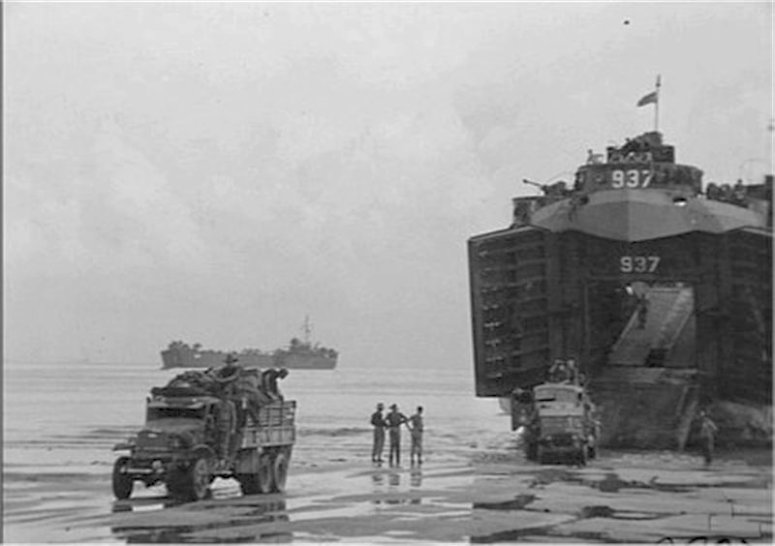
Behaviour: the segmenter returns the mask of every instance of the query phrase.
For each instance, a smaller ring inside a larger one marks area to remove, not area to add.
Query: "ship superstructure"
[[[608,147],[605,158],[590,152],[587,162],[578,168],[572,186],[563,182],[543,187],[543,196],[514,198],[512,224],[505,229],[472,237],[468,245],[477,396],[508,397],[515,388],[530,388],[544,380],[549,364],[558,358],[576,357],[603,412],[603,444],[660,447],[682,446],[695,408],[715,400],[743,401],[766,405],[772,403],[772,177],[757,185],[703,184],[701,169],[676,163],[674,146],[664,145],[660,132],[648,132],[621,145]]]
[[[335,369],[339,353],[334,349],[324,347],[317,343],[313,344],[310,340],[311,327],[307,317],[303,326],[304,339],[292,338],[287,347],[269,351],[252,348],[244,349],[240,351],[227,351],[203,349],[198,342],[190,345],[182,341],[173,341],[161,353],[163,368],[205,368],[222,366],[228,354],[233,354],[238,358],[237,365],[253,368],[325,369]]]

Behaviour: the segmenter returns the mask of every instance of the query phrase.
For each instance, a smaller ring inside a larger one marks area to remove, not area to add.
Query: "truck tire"
[[[259,472],[256,474],[258,487],[260,493],[269,493],[273,492],[274,486],[273,457],[268,453],[264,453],[259,460]]]
[[[194,462],[186,469],[177,470],[168,480],[167,484],[168,490],[172,496],[184,501],[197,501],[202,500],[208,495],[210,482],[210,475],[208,461],[201,457],[194,460]]]
[[[208,494],[211,481],[211,477],[207,460],[203,458],[198,458],[190,467],[188,473],[188,484],[190,492],[190,499],[196,501],[203,500]]]
[[[285,487],[289,463],[289,459],[284,450],[280,450],[275,455],[273,459],[272,470],[273,484],[272,491],[281,493],[285,491]]]
[[[133,478],[122,471],[128,466],[130,458],[126,456],[121,456],[115,461],[112,476],[112,487],[115,497],[120,500],[128,499],[131,495],[133,487]]]

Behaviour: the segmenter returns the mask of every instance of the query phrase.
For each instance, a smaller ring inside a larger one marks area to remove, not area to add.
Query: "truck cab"
[[[533,392],[535,412],[532,423],[531,438],[534,443],[534,452],[539,463],[543,464],[551,459],[560,459],[584,465],[589,458],[595,457],[596,451],[597,428],[593,415],[594,407],[582,386],[570,383],[546,383],[535,387]]]
[[[548,379],[530,389],[515,388],[510,398],[512,430],[523,430],[526,455],[529,460],[536,460],[542,464],[552,459],[559,459],[586,465],[587,460],[596,456],[597,439],[599,435],[598,424],[594,417],[595,408],[584,387],[582,374],[579,373],[574,359],[559,359],[548,369]]]

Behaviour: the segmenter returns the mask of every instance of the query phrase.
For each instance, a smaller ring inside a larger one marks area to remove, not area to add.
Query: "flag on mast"
[[[658,103],[658,95],[660,84],[660,77],[658,74],[656,82],[656,87],[655,91],[647,94],[640,99],[637,103],[638,107],[653,103],[656,104]]]
[[[657,103],[658,99],[657,91],[652,91],[654,92],[649,93],[641,98],[637,103],[638,107],[653,103]]]

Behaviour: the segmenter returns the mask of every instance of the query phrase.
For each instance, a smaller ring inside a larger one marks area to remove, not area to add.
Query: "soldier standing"
[[[371,425],[374,427],[373,436],[372,462],[383,462],[382,455],[384,447],[386,422],[383,415],[384,406],[383,403],[377,403],[376,410],[371,416]]]
[[[398,407],[395,403],[390,406],[391,412],[386,416],[386,420],[389,430],[390,448],[389,455],[389,460],[390,466],[393,466],[394,457],[395,455],[395,464],[400,467],[400,449],[401,433],[400,426],[408,421],[407,417],[398,411]]]
[[[423,411],[423,406],[417,406],[417,412],[409,418],[409,423],[411,434],[411,441],[410,460],[412,465],[414,465],[416,456],[418,465],[422,465],[422,441],[424,428],[422,415]]]
[[[285,367],[281,369],[270,369],[263,372],[262,381],[265,391],[270,398],[274,400],[283,400],[283,396],[280,392],[278,385],[278,380],[283,379],[288,375],[288,371]]]
[[[218,441],[220,464],[222,467],[226,467],[230,456],[232,435],[233,435],[235,428],[236,415],[235,406],[233,402],[226,397],[219,402],[216,420],[218,435]]]
[[[715,435],[718,430],[717,426],[710,418],[704,410],[699,413],[700,425],[700,435],[705,462],[706,466],[711,464],[714,450],[714,443]]]
[[[646,295],[644,294],[639,298],[638,307],[638,329],[645,329],[648,314],[649,306],[649,301]]]

